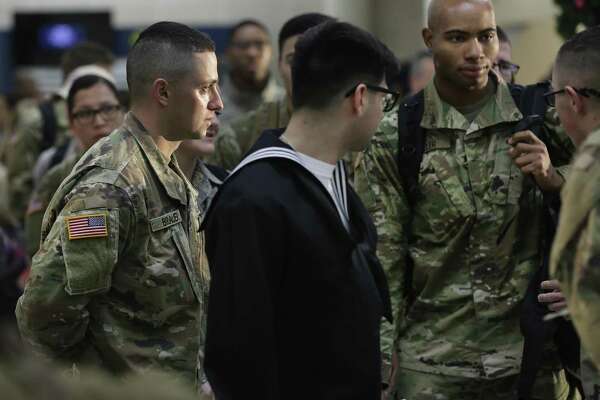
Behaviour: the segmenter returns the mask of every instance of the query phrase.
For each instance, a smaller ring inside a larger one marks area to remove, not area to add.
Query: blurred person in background
[[[39,246],[41,225],[45,210],[60,184],[69,174],[73,167],[83,154],[87,150],[100,139],[106,136],[122,124],[123,116],[123,109],[118,99],[117,89],[111,81],[99,75],[85,75],[73,81],[67,99],[67,105],[70,130],[73,136],[74,153],[50,168],[44,175],[36,186],[28,205],[25,220],[25,228],[26,246],[29,254],[32,258]]]
[[[61,69],[64,81],[63,86],[47,100],[40,103],[34,100],[30,100],[26,103],[16,107],[15,130],[10,141],[10,150],[6,154],[6,165],[8,170],[11,193],[11,209],[18,221],[22,224],[29,198],[33,189],[33,172],[37,159],[41,152],[55,145],[63,144],[69,140],[66,99],[70,85],[74,79],[73,72],[79,67],[86,65],[95,65],[108,71],[112,68],[114,57],[110,51],[101,45],[90,42],[83,42],[65,52],[61,60]]]
[[[425,50],[416,54],[410,63],[410,69],[408,73],[408,80],[410,91],[409,95],[413,95],[424,89],[434,76],[435,70],[433,58],[431,51]]]
[[[499,49],[497,58],[493,66],[495,71],[508,83],[514,84],[516,81],[516,76],[520,69],[520,66],[512,62],[512,44],[506,32],[499,26],[497,26],[497,32],[499,43]]]
[[[228,70],[221,86],[221,94],[225,107],[221,116],[221,123],[227,123],[238,116],[255,109],[263,102],[275,101],[284,96],[283,89],[279,86],[274,75],[270,70],[270,66],[272,58],[272,45],[268,30],[264,24],[256,20],[249,19],[238,22],[231,30],[228,43],[225,53]]]
[[[231,122],[216,139],[215,145],[216,149],[210,161],[227,169],[233,169],[252,146],[265,129],[282,128],[286,126],[289,121],[292,110],[292,103],[291,64],[293,59],[295,44],[302,33],[310,28],[326,21],[333,20],[328,16],[317,13],[306,13],[291,18],[283,25],[279,33],[278,42],[279,55],[278,62],[278,68],[285,90],[285,96],[273,101],[265,101],[255,110],[234,118]],[[224,101],[227,109],[230,105]]]

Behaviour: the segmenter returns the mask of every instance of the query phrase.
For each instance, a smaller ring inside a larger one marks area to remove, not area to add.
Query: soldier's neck
[[[168,132],[156,116],[157,114],[145,108],[132,107],[131,111],[139,122],[142,124],[147,133],[152,139],[161,153],[168,162],[171,158],[172,154],[176,151],[181,141],[170,141],[165,138]]]
[[[180,147],[175,154],[179,166],[182,171],[190,181],[191,181],[197,162],[202,159],[198,155],[185,151]]]
[[[490,89],[493,89],[494,83],[489,79],[487,80],[487,84],[481,88],[466,89],[462,87],[457,86],[450,82],[444,81],[440,79],[436,76],[434,79],[435,86],[439,96],[442,100],[453,107],[458,108],[476,104],[484,99],[490,93]]]

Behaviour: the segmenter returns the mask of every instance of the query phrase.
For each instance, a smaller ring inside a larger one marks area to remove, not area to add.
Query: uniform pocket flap
[[[118,210],[94,209],[74,212],[61,217],[63,226],[61,233],[61,240],[66,272],[66,291],[72,295],[87,294],[106,291],[110,286],[112,272],[118,258],[118,235],[119,229]]]

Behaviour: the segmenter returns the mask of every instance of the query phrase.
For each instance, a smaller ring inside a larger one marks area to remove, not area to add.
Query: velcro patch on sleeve
[[[107,214],[103,213],[104,214],[95,214],[66,217],[65,216],[68,233],[68,239],[72,240],[90,238],[95,238],[108,237],[107,218]]]

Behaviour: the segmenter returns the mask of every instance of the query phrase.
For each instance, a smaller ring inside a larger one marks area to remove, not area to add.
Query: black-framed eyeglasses
[[[393,90],[375,85],[368,84],[364,83],[367,89],[386,94],[383,97],[383,112],[389,112],[394,108],[400,97],[401,93],[394,91]],[[351,96],[355,91],[359,84],[353,86],[349,91],[345,93],[345,97]]]
[[[497,69],[498,71],[502,73],[511,74],[511,76],[515,76],[519,71],[521,67],[517,64],[515,64],[505,60],[499,60],[499,61],[493,64],[493,68]]]
[[[122,109],[120,105],[111,105],[107,104],[100,107],[96,109],[86,109],[72,113],[72,118],[80,123],[85,124],[90,124],[93,122],[97,115],[101,116],[104,121],[109,121],[113,120]]]
[[[577,93],[582,96],[588,98],[593,96],[599,98],[600,98],[600,90],[595,89],[591,88],[575,88],[571,88]],[[556,95],[561,94],[566,92],[565,88],[558,90],[549,92],[544,94],[543,96],[545,100],[547,105],[551,107],[555,107],[555,99]]]

